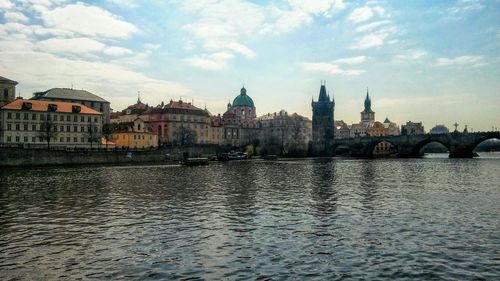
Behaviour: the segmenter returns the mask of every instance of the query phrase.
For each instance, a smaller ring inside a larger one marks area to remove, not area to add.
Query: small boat
[[[223,153],[219,155],[218,156],[218,160],[221,161],[239,160],[243,160],[247,159],[247,153],[237,152],[231,152],[229,153]]]
[[[208,165],[209,163],[209,159],[207,158],[186,158],[179,163],[182,165],[189,166],[193,166]]]

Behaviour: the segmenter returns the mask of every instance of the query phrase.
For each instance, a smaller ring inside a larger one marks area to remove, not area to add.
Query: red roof
[[[170,103],[166,105],[165,104],[165,108],[179,109],[196,110],[203,110],[194,106],[190,103],[186,103],[182,101],[170,101]]]
[[[47,101],[37,100],[21,99],[17,99],[1,107],[1,109],[17,110],[30,111],[45,112],[49,111],[48,108],[49,104],[57,105],[57,109],[53,112],[64,113],[73,113],[73,106],[77,106],[80,107],[80,114],[84,114],[101,115],[101,113],[93,109],[81,104],[75,103],[65,102]],[[23,109],[23,103],[31,103],[31,109]]]

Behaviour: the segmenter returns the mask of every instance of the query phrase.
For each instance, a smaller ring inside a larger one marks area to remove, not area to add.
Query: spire
[[[241,96],[242,95],[246,95],[246,90],[244,86],[245,85],[243,85],[240,91]]]
[[[140,104],[141,103],[140,96],[140,91],[138,91],[138,95],[137,104]]]
[[[318,102],[325,101],[329,101],[329,97],[328,99],[326,88],[324,82],[321,83],[319,98],[318,97]]]
[[[369,96],[368,86],[367,88],[367,92],[366,97],[364,103],[364,111],[367,112],[372,112],[371,105],[371,99]]]

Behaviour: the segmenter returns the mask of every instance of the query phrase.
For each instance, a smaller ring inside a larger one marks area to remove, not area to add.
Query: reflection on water
[[[124,166],[120,167],[1,169],[0,176],[0,275],[4,280],[67,279],[221,279],[367,279],[444,279],[455,280],[478,279],[495,279],[499,277],[500,233],[500,158],[487,154],[478,159],[449,159],[445,158],[360,160],[352,159],[318,159],[217,163],[203,167],[157,166]]]

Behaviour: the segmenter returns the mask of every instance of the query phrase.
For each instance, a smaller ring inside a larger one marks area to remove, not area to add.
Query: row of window
[[[24,113],[16,112],[14,115],[13,112],[7,112],[7,119],[21,120],[21,116],[23,120],[45,120],[45,119],[54,121],[79,122],[92,122],[91,116],[86,116],[88,117],[82,116],[65,114],[55,115],[44,114],[30,113]],[[94,116],[93,120],[96,124],[98,121],[98,117]]]
[[[6,139],[7,142],[17,142],[17,143],[21,142],[21,138],[25,144],[31,140],[32,143],[40,142],[41,143],[46,143],[46,141],[39,137],[31,136],[33,137],[25,136],[17,136],[13,137],[11,136],[7,136]],[[56,138],[50,142],[54,142],[65,143],[63,142],[69,143],[71,142],[76,143],[80,142],[81,143],[87,142],[91,142],[91,139],[89,138],[80,137],[79,139],[76,137],[70,138],[72,137],[58,137],[60,138]]]
[[[53,131],[68,132],[76,132],[80,131],[81,132],[85,132],[85,131],[89,132],[91,127],[89,126],[73,126],[73,130],[70,129],[72,129],[70,125],[64,126],[58,126],[54,125],[53,127]],[[23,124],[23,131],[37,131],[42,128],[40,127],[44,124],[39,125],[35,124],[31,124],[31,128],[28,124]],[[21,127],[20,124],[14,124],[14,127],[11,123],[7,124],[7,130],[11,131],[14,128],[15,131],[21,131]],[[94,132],[98,132],[98,127],[94,125]]]
[[[204,129],[202,128],[208,129],[208,126],[206,125],[189,124],[187,124],[181,123],[180,125],[179,123],[179,127],[185,127],[198,129],[196,128]],[[177,127],[177,123],[172,123],[172,127],[176,128]]]

